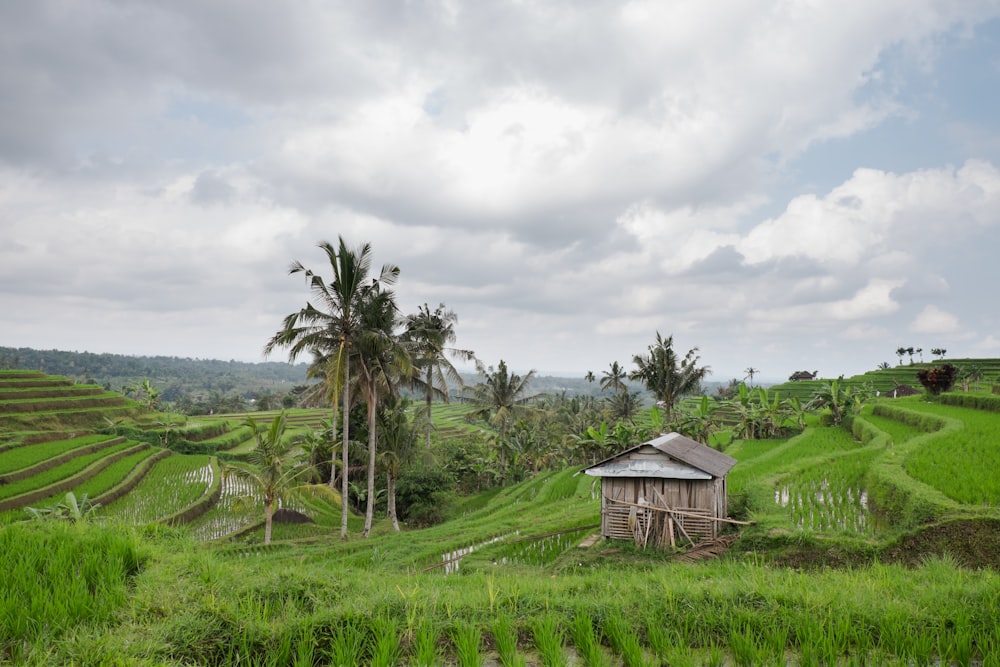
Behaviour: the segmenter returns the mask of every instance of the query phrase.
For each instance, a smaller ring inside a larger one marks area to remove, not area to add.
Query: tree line
[[[410,315],[400,312],[394,290],[401,269],[389,263],[374,272],[369,242],[351,248],[341,236],[337,244],[319,243],[328,264],[320,272],[294,261],[288,274],[304,276],[311,297],[304,306],[285,317],[279,330],[264,344],[265,357],[283,349],[291,362],[308,355],[307,376],[316,380],[307,399],[324,401],[331,409],[330,441],[339,443],[339,453],[332,447],[328,483],[334,489],[339,481],[342,499],[341,536],[346,538],[351,465],[350,444],[362,432],[367,442],[364,535],[371,532],[376,499],[375,478],[379,467],[386,473],[389,513],[394,514],[393,467],[385,459],[402,460],[393,446],[381,447],[387,440],[399,445],[400,423],[413,414],[426,448],[431,448],[431,405],[435,399],[447,401],[455,386],[471,405],[465,418],[489,426],[487,440],[495,456],[496,482],[505,484],[519,463],[529,461],[534,472],[558,456],[564,460],[574,453],[606,453],[588,430],[608,416],[636,437],[634,417],[639,408],[640,396],[625,383],[626,378],[641,384],[656,401],[657,427],[672,421],[675,406],[682,396],[697,392],[710,369],[698,363],[697,347],[680,356],[675,350],[672,336],[657,335],[645,353],[633,356],[634,371],[627,373],[614,361],[601,384],[602,390],[615,390],[604,406],[594,398],[531,394],[530,387],[535,371],[521,375],[510,370],[502,358],[495,366],[482,363],[471,350],[455,348],[457,315],[442,304],[433,309],[425,303]],[[479,382],[466,388],[452,360],[475,363]],[[402,399],[406,390],[421,397],[421,408],[410,411]],[[364,407],[364,424],[352,420],[353,409]]]

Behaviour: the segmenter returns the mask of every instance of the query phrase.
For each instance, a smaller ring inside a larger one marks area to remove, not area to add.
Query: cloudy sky
[[[260,361],[264,343],[310,295],[301,277],[287,275],[293,260],[329,274],[317,241],[371,242],[375,262],[399,265],[398,301],[404,313],[442,302],[458,314],[458,346],[474,349],[483,362],[559,374],[597,372],[646,350],[659,330],[684,350],[696,345],[718,381],[741,376],[748,365],[777,380],[803,368],[833,376],[870,370],[903,346],[947,348],[949,356],[1000,356],[1000,2],[969,0],[785,0],[620,2],[378,1],[33,0],[0,3],[0,346]]]

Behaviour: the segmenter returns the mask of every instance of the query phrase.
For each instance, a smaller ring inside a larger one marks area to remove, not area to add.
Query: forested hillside
[[[80,383],[102,385],[105,389],[130,394],[132,388],[146,380],[157,390],[160,401],[186,413],[250,409],[262,401],[269,407],[280,407],[283,398],[297,386],[306,383],[306,365],[302,363],[294,365],[277,361],[256,363],[161,356],[132,356],[116,354],[0,347],[0,369],[29,369],[66,377]]]

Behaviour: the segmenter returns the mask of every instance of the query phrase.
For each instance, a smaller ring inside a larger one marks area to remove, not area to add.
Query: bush
[[[956,367],[950,364],[946,364],[939,366],[935,366],[928,369],[922,369],[917,372],[917,377],[921,384],[933,395],[939,395],[943,392],[949,391],[952,387],[956,378],[958,371]]]
[[[399,519],[415,527],[426,527],[440,523],[446,519],[454,501],[453,487],[455,482],[452,476],[444,470],[425,467],[405,471],[398,481],[396,492],[397,498],[397,511]]]

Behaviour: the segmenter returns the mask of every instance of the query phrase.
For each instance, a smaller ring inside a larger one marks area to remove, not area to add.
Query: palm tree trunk
[[[265,527],[264,544],[268,546],[271,542],[273,509],[273,501],[265,503]]]
[[[387,471],[387,517],[391,522],[393,527],[396,532],[400,532],[396,508],[396,478],[392,471]]]
[[[332,491],[336,491],[337,452],[336,450],[337,438],[336,430],[337,426],[338,411],[335,399],[331,409],[331,472],[328,485]]]
[[[432,377],[432,370],[428,368],[426,380],[427,385],[425,398],[426,406],[426,416],[427,422],[425,426],[426,436],[426,447],[428,451],[431,449],[431,438],[432,422],[431,418],[432,404],[432,391],[431,387]]]
[[[506,483],[507,475],[506,438],[506,421],[504,421],[501,428],[499,446],[500,462],[500,483],[501,487],[505,487]]]
[[[364,537],[368,537],[372,528],[374,513],[375,490],[376,440],[377,390],[373,388],[368,399],[368,449],[369,457],[367,475],[367,493],[366,514],[364,530]]]
[[[349,494],[348,480],[349,442],[350,383],[349,365],[349,357],[345,349],[344,359],[343,413],[342,442],[341,501],[341,528],[340,535],[342,539],[346,539],[348,531],[348,505],[347,501]]]

